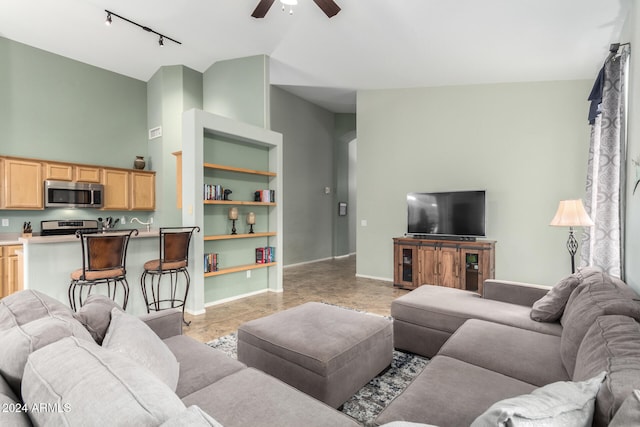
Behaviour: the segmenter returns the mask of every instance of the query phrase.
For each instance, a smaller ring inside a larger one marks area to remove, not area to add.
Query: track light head
[[[107,13],[107,17],[105,21],[105,25],[110,26],[112,23],[112,18],[111,13]]]
[[[163,36],[160,36],[158,42],[160,47],[163,47],[164,45],[164,40]]]

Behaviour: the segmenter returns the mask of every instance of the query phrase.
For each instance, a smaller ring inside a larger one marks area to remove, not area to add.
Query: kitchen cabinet
[[[155,173],[147,171],[132,171],[121,169],[104,168],[102,171],[102,183],[104,186],[104,210],[141,210],[150,211],[155,209]]]
[[[2,195],[1,200],[3,209],[18,209],[25,210],[29,209],[38,210],[44,208],[43,193],[42,164],[40,162],[23,159],[5,157],[1,159],[2,163]]]
[[[108,210],[128,210],[130,205],[129,198],[130,185],[129,184],[129,172],[124,170],[104,168],[102,172],[102,183],[104,186],[104,204],[103,209]]]
[[[141,172],[135,171],[130,173],[131,195],[131,201],[130,210],[155,210],[155,174],[147,172]]]
[[[20,266],[21,258],[19,254],[22,249],[22,245],[7,245],[5,246],[0,246],[0,277],[2,281],[2,285],[0,289],[0,298],[11,294],[22,289],[23,287],[21,278],[22,276]]]
[[[100,172],[100,168],[96,167],[87,166],[81,165],[75,165],[74,168],[74,180],[78,182],[96,183],[100,183],[101,176]]]
[[[394,286],[406,289],[414,289],[425,284],[449,287],[473,291],[482,292],[482,285],[484,281],[495,277],[495,241],[483,240],[474,241],[460,240],[422,239],[405,237],[403,238],[394,238]]]
[[[73,181],[73,166],[69,164],[55,163],[43,163],[44,171],[44,180]]]

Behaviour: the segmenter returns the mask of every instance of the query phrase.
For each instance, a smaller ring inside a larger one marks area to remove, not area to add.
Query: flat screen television
[[[416,236],[443,237],[451,237],[472,238],[485,236],[485,190],[480,191],[460,191],[425,193],[407,193],[408,217],[407,234]]]

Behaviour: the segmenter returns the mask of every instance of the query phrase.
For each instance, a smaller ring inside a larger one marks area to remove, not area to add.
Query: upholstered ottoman
[[[310,302],[269,316],[245,323],[239,327],[237,350],[239,360],[249,366],[259,369],[336,408],[344,402],[391,363],[393,350],[392,322],[386,318],[345,309],[321,303]]]

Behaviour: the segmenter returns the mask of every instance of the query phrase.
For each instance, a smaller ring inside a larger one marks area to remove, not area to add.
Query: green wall
[[[176,158],[172,153],[182,150],[182,113],[192,108],[201,109],[203,103],[202,74],[184,66],[177,65],[161,67],[148,82],[148,103],[147,107],[149,128],[162,126],[162,136],[148,142],[148,149],[152,168],[157,171],[156,194],[156,221],[165,226],[173,226],[182,225],[182,213],[176,206]]]
[[[204,110],[210,112],[258,126],[269,128],[269,58],[263,55],[248,57],[215,62],[204,74],[203,81]]]
[[[147,100],[146,83],[0,37],[0,154],[7,155],[131,168],[136,155],[147,156],[146,104]],[[19,232],[23,221],[31,221],[35,231],[39,231],[39,220],[72,218],[94,219],[100,216],[131,216],[130,212],[106,212],[94,210],[47,209],[43,211],[2,211],[0,215],[9,220],[9,227],[0,227],[0,232]]]
[[[356,114],[335,114],[335,121],[334,146],[334,167],[335,189],[334,206],[336,206],[333,213],[334,217],[333,252],[334,256],[343,256],[355,251],[355,228],[353,225],[352,217],[356,215],[356,201],[353,194],[350,194],[349,177],[350,168],[349,153],[349,143],[356,138]],[[347,202],[347,216],[337,216],[337,204],[340,202]]]
[[[271,129],[283,134],[283,182],[285,197],[283,201],[283,211],[285,228],[284,243],[284,263],[287,265],[333,257],[333,222],[335,213],[334,204],[333,148],[334,132],[334,114],[272,85],[271,92]],[[325,187],[331,188],[331,194],[325,194]]]
[[[0,153],[8,155],[37,157],[47,159],[100,164],[118,167],[131,168],[136,155],[147,155],[146,110],[146,83],[34,48],[0,37],[0,50],[2,59],[0,63]]]
[[[357,271],[358,275],[390,279],[393,275],[392,239],[406,232],[406,193],[413,192],[483,189],[487,191],[487,237],[497,241],[496,258],[496,277],[506,279],[552,285],[571,271],[566,246],[567,229],[548,226],[560,199],[582,198],[584,191],[590,132],[586,123],[587,98],[592,81],[566,81],[559,82],[499,84],[415,89],[364,91],[358,92],[357,111],[358,137],[358,204]]]

